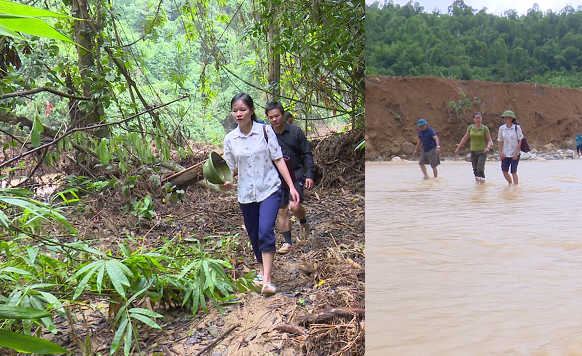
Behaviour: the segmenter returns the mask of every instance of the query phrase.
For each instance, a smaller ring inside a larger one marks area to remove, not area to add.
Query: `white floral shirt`
[[[503,142],[502,153],[507,157],[513,157],[514,154],[519,142],[524,136],[521,129],[521,125],[517,125],[517,131],[516,129],[516,125],[514,124],[509,128],[504,124],[500,126],[498,133],[498,142]]]
[[[224,153],[225,159],[230,169],[234,171],[238,169],[238,201],[243,204],[263,201],[275,192],[281,184],[277,169],[272,161],[277,159],[282,158],[283,154],[275,133],[271,126],[258,123],[253,121],[251,132],[247,135],[241,132],[238,126],[226,135],[224,142]],[[266,142],[263,130],[263,126],[265,126],[268,138],[268,143]]]

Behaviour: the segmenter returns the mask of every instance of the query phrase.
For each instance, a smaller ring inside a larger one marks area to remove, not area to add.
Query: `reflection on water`
[[[476,186],[469,162],[444,162],[439,168],[439,178],[424,180],[417,163],[367,163],[366,168],[366,306],[367,312],[366,355],[462,356],[471,355],[582,355],[582,208],[582,160],[521,162],[519,168],[520,186],[508,186],[500,172],[499,163],[487,162],[487,183]]]

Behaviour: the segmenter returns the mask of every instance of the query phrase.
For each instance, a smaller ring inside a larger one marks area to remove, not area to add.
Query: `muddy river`
[[[538,162],[521,162],[519,168],[520,186],[508,186],[501,173],[498,162],[487,162],[485,185],[475,185],[470,163],[445,161],[440,165],[440,178],[424,180],[417,163],[367,163],[366,171],[366,355],[462,356],[495,355],[530,355],[535,356],[582,355],[582,159]]]

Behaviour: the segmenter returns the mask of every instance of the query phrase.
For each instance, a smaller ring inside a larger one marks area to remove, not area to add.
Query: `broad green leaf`
[[[131,251],[127,245],[123,243],[119,243],[118,246],[119,244],[120,249],[124,255],[124,256],[129,257],[131,256]]]
[[[19,207],[23,209],[28,209],[35,212],[41,208],[43,207],[42,203],[38,205],[34,204],[29,201],[18,198],[0,197],[0,201],[4,201],[5,203]]]
[[[89,270],[96,267],[96,265],[103,264],[103,261],[95,261],[90,263],[89,263],[84,266],[80,269],[71,277],[66,281],[69,282],[75,279]]]
[[[226,283],[222,281],[218,280],[215,286],[222,294],[222,295],[226,295],[225,296],[229,294],[229,290],[231,290],[231,287],[229,283]]]
[[[33,284],[28,287],[30,290],[43,289],[52,287],[56,285],[57,284],[49,283],[35,283],[37,284]]]
[[[204,260],[202,263],[203,268],[205,277],[205,290],[207,286],[208,287],[212,290],[214,287],[214,285],[215,273],[211,272],[209,266],[208,261]]]
[[[165,272],[165,268],[155,259],[154,258],[150,258],[150,262],[162,272],[162,273]]]
[[[192,311],[194,316],[197,312],[199,307],[200,295],[200,289],[197,287],[195,287],[192,291]]]
[[[113,355],[118,350],[120,346],[121,340],[125,331],[126,326],[128,323],[128,319],[124,318],[119,325],[119,326],[114,336],[114,338],[111,345],[110,351],[110,355]]]
[[[111,157],[108,144],[109,143],[108,139],[104,138],[102,138],[97,148],[96,152],[100,159],[101,164],[105,165],[109,164]]]
[[[160,314],[148,309],[140,308],[132,308],[128,311],[132,314],[136,313],[156,318],[161,318],[164,316]]]
[[[186,152],[184,150],[180,145],[177,150],[179,155],[182,159],[185,159],[187,156]]]
[[[19,268],[13,267],[5,267],[7,268],[0,269],[0,272],[5,273],[15,273],[23,275],[28,275],[28,276],[32,275],[31,273],[25,270]]]
[[[136,299],[146,292],[149,287],[150,286],[147,286],[135,294],[125,302],[125,304],[119,309],[118,314],[115,320],[115,322],[116,322],[126,316],[125,310],[126,310],[128,306],[131,306],[131,303]],[[124,315],[121,318],[120,315]]]
[[[46,328],[52,333],[55,334],[57,333],[57,330],[52,320],[52,313],[50,317],[45,317],[41,318],[41,320]],[[33,307],[37,309],[42,310],[44,309],[44,307],[41,300],[38,297],[30,295],[30,303]]]
[[[81,250],[101,257],[105,256],[105,253],[89,246],[85,243],[80,241],[77,242],[69,243],[63,245],[63,247],[68,247]]]
[[[0,225],[4,226],[7,230],[9,227],[9,222],[8,218],[3,211],[0,211]]]
[[[189,288],[185,291],[184,296],[182,302],[182,307],[187,303],[191,295],[193,290],[192,288]]]
[[[13,282],[17,282],[15,281],[17,280],[12,277],[5,274],[0,274],[0,280],[10,281]],[[1,302],[3,297],[1,294],[0,296],[0,300]]]
[[[27,252],[29,260],[29,264],[34,265],[37,256],[39,252],[39,248],[37,247],[29,247],[28,249],[27,247]]]
[[[107,273],[116,291],[120,295],[125,299],[126,298],[124,286],[129,286],[130,284],[124,271],[120,266],[120,265],[126,268],[121,262],[111,260],[106,262]],[[127,274],[131,275],[131,271]]]
[[[28,189],[22,188],[1,188],[0,191],[1,194],[9,195],[24,196],[31,196],[35,194],[34,192]]]
[[[35,319],[45,317],[52,316],[52,314],[44,310],[33,308],[17,306],[5,305],[1,304],[0,307],[0,319]]]
[[[48,304],[47,308],[52,309],[54,309],[57,313],[63,317],[65,317],[65,312],[63,308],[62,309],[62,304],[53,294],[46,292],[40,291],[39,293],[44,299],[47,304],[48,302]]]
[[[16,290],[10,295],[9,300],[5,303],[8,305],[13,306],[17,306],[22,296],[22,291],[18,290]]]
[[[65,349],[58,345],[43,339],[12,332],[0,330],[0,346],[8,347],[20,352],[43,354],[49,354],[72,353],[72,352]]]
[[[9,28],[5,26],[0,23],[0,36],[12,37],[15,38],[19,39],[23,41],[26,41],[26,39],[15,32],[13,31]]]
[[[133,337],[132,328],[132,324],[130,323],[128,323],[126,329],[127,327],[126,333],[126,337],[124,345],[124,354],[125,356],[129,356],[129,354],[131,350],[132,341]]]
[[[99,269],[96,282],[96,285],[98,293],[101,294],[102,287],[102,283],[105,270],[105,265],[104,265],[99,268]]]
[[[5,0],[0,0],[0,14],[4,15],[8,14],[13,15],[27,17],[44,17],[63,18],[67,18],[72,19],[73,17],[67,15],[54,12],[26,5],[21,4],[13,1]]]
[[[84,290],[89,280],[95,272],[100,266],[96,265],[91,269],[89,271],[79,283],[79,284],[74,294],[72,299],[75,300]],[[100,262],[102,261],[97,261]]]
[[[34,120],[33,127],[31,133],[31,143],[35,148],[39,146],[40,144],[40,133],[42,133],[44,129],[39,117],[37,115]],[[2,19],[0,19],[0,23],[2,23]]]
[[[66,36],[62,34],[42,20],[34,18],[13,18],[9,19],[5,18],[0,18],[0,23],[10,29],[16,31],[30,35],[58,40],[75,44],[75,42]]]
[[[129,276],[133,276],[133,273],[130,268],[129,268],[124,264],[121,262],[117,260],[110,260],[112,261],[108,261],[108,262],[116,264],[120,270],[122,270],[125,275]]]
[[[161,330],[161,327],[151,319],[148,317],[144,315],[140,314],[130,314],[130,317],[136,319],[153,328]]]
[[[195,260],[193,263],[192,261],[189,265],[182,269],[182,270],[178,278],[180,278],[180,279],[184,277],[197,263]]]
[[[205,298],[206,298],[204,293],[201,290],[199,294],[200,300],[200,305],[202,309],[206,312],[208,312],[208,311]]]

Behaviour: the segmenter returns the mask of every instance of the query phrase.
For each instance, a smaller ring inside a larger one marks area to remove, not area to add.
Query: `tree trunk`
[[[75,38],[78,45],[77,47],[79,72],[83,83],[83,96],[92,97],[92,87],[93,79],[91,74],[91,70],[95,65],[95,59],[93,54],[95,35],[91,28],[89,21],[92,21],[89,15],[89,6],[86,0],[72,0],[71,5],[72,15],[88,21],[75,21],[74,24]],[[100,123],[101,119],[104,115],[104,109],[101,103],[97,99],[93,99],[90,111],[86,112],[80,109],[77,101],[73,100],[69,104],[71,116],[71,123],[73,127],[90,125]],[[109,135],[109,130],[105,126],[92,133],[99,137],[105,137]],[[71,79],[69,89],[75,91]]]
[[[278,13],[273,2],[269,3],[270,10],[269,12],[273,17],[271,24],[268,29],[267,39],[268,41],[268,72],[269,92],[271,96],[270,101],[278,101],[280,97],[280,65],[280,55],[276,48],[275,38],[279,28],[277,23],[278,19]]]

